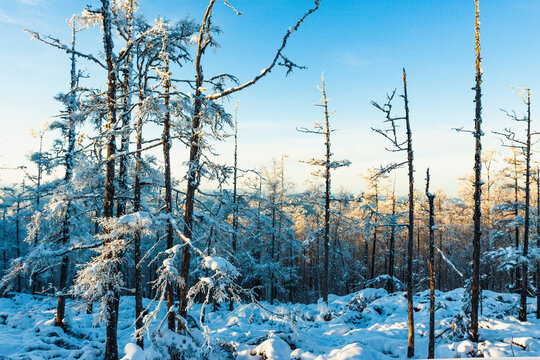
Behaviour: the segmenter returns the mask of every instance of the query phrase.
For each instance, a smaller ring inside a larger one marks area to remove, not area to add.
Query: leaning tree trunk
[[[408,347],[407,356],[410,358],[414,356],[414,319],[413,296],[412,274],[413,270],[413,258],[414,236],[414,172],[413,163],[412,134],[410,123],[408,102],[406,73],[404,68],[403,73],[404,95],[403,95],[405,111],[405,117],[407,137],[407,147],[409,191],[408,199],[409,205],[408,241],[407,275],[407,287],[408,309],[408,324],[409,328],[408,341]]]
[[[435,228],[434,213],[434,203],[435,195],[429,192],[429,167],[426,175],[426,194],[429,204],[429,262],[430,284],[430,290],[429,331],[428,354],[428,359],[434,359],[435,338],[434,334],[435,326],[435,279],[434,256],[434,232]]]
[[[481,127],[482,120],[481,113],[482,108],[481,101],[481,95],[482,72],[481,67],[479,10],[479,0],[475,0],[475,39],[476,61],[475,92],[475,128],[474,132],[475,142],[475,155],[474,170],[475,174],[474,191],[474,211],[473,220],[474,224],[473,247],[473,257],[472,255],[473,270],[471,292],[471,340],[476,343],[478,342],[478,312],[479,304],[480,256],[481,236],[482,232],[481,225],[481,188],[482,184],[481,175],[482,164],[481,159],[481,152],[482,148],[481,143],[482,132]]]
[[[525,191],[525,221],[524,228],[523,251],[523,256],[526,260],[528,253],[530,219],[530,170],[531,148],[531,128],[530,105],[530,90],[527,88],[527,138],[525,156],[526,154],[526,168]],[[523,261],[521,275],[521,289],[519,317],[519,321],[527,321],[527,305],[528,283],[528,265],[527,261]]]
[[[196,75],[194,105],[191,124],[191,133],[189,143],[189,156],[184,218],[184,228],[183,235],[188,239],[192,240],[194,219],[193,219],[195,196],[199,183],[200,167],[200,151],[202,135],[202,125],[201,118],[203,109],[202,92],[202,87],[204,79],[203,70],[201,64],[201,58],[205,48],[203,44],[203,36],[207,30],[208,22],[215,0],[211,0],[204,16],[198,39],[197,55],[195,61]],[[189,270],[191,258],[190,246],[184,246],[182,254],[181,277],[183,281],[179,291],[179,308],[180,316],[185,319],[187,314],[187,294],[189,287]],[[179,323],[178,327],[187,330],[187,324]]]
[[[115,185],[115,161],[114,157],[116,150],[114,127],[116,123],[116,65],[113,52],[113,44],[111,28],[112,17],[109,0],[102,0],[103,37],[108,74],[107,84],[108,88],[107,95],[107,113],[108,113],[106,129],[108,133],[106,171],[105,184],[104,209],[103,213],[105,218],[113,218]],[[119,292],[115,289],[107,289],[113,292],[112,296],[105,306],[108,314],[106,325],[106,333],[105,356],[106,360],[118,360],[117,332],[119,297]],[[103,231],[106,233],[110,230],[104,227]],[[112,269],[112,272],[116,272],[120,269]]]

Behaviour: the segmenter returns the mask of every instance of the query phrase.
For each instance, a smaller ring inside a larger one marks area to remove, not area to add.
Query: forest
[[[378,153],[389,154],[387,163],[366,169],[356,167],[366,191],[358,193],[331,185],[343,169],[357,166],[335,150],[331,78],[324,74],[313,82],[315,103],[295,106],[315,106],[319,117],[311,124],[296,123],[297,137],[318,139],[319,148],[308,149],[314,156],[301,160],[309,184],[299,191],[287,168],[287,153],[274,158],[272,165],[253,168],[242,167],[242,128],[246,122],[238,96],[252,87],[264,87],[267,78],[292,79],[311,64],[298,63],[287,55],[295,36],[332,1],[314,0],[277,34],[261,71],[247,79],[205,68],[206,57],[220,50],[219,35],[227,30],[212,20],[217,7],[243,17],[235,1],[207,0],[192,17],[172,13],[173,20],[146,18],[139,10],[138,0],[102,0],[81,8],[66,23],[72,37],[64,40],[28,27],[28,38],[68,59],[70,67],[65,69],[70,79],[52,100],[61,103],[62,111],[32,134],[40,148],[29,155],[30,166],[9,163],[9,156],[2,158],[2,171],[24,173],[20,183],[3,182],[0,191],[0,264],[3,274],[0,284],[0,359],[253,359],[341,360],[366,359],[540,356],[540,168],[535,157],[538,135],[531,117],[531,88],[513,87],[517,109],[502,109],[507,126],[484,134],[480,0],[470,0],[470,88],[464,88],[474,106],[468,125],[447,130],[454,136],[467,138],[471,145],[469,173],[462,175],[456,195],[441,190],[428,169],[417,166],[415,155],[415,93],[408,90],[408,81],[415,81],[405,68],[396,69],[395,89],[373,95],[364,105],[377,110],[377,128],[356,122],[356,126],[378,138]],[[230,143],[235,151],[225,158],[215,149],[218,143]],[[485,137],[497,138],[499,146],[482,148]],[[95,27],[102,37],[83,37]],[[181,164],[182,174],[173,174],[174,164]],[[43,138],[55,138],[50,146]]]

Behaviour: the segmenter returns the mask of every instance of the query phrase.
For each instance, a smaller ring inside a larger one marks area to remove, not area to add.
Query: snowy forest
[[[55,92],[63,110],[31,135],[40,148],[29,155],[30,166],[14,164],[2,156],[2,172],[22,172],[23,181],[9,184],[3,178],[0,190],[0,359],[175,359],[317,360],[540,356],[540,169],[535,154],[538,133],[531,116],[531,88],[515,87],[508,94],[519,107],[503,110],[507,125],[497,131],[483,132],[483,82],[479,0],[469,0],[470,87],[463,89],[473,105],[467,126],[447,130],[454,136],[467,138],[471,145],[469,173],[461,175],[456,195],[442,191],[428,168],[417,167],[415,153],[415,93],[409,90],[407,68],[396,68],[395,89],[373,94],[363,105],[377,110],[379,126],[370,128],[357,120],[356,127],[378,138],[378,151],[389,158],[382,165],[365,169],[346,159],[347,153],[335,152],[331,78],[324,74],[312,80],[314,104],[319,116],[313,123],[296,123],[297,136],[316,138],[320,146],[301,162],[309,184],[300,190],[287,172],[288,156],[277,147],[273,164],[250,169],[242,165],[242,126],[257,119],[244,119],[238,95],[270,78],[291,80],[311,64],[287,57],[296,34],[330,5],[330,0],[314,0],[266,47],[273,51],[257,74],[241,79],[234,74],[205,70],[206,55],[220,51],[219,35],[227,30],[212,20],[217,7],[243,17],[236,1],[208,0],[197,5],[201,11],[186,17],[181,10],[167,18],[148,19],[139,10],[139,0],[98,0],[80,9],[65,23],[72,37],[59,38],[28,26],[27,39],[54,50],[69,61],[69,82]],[[366,190],[359,193],[331,185],[343,169],[355,167]],[[220,143],[232,143],[234,152],[224,158],[215,147]],[[482,147],[486,137],[497,138],[497,147]],[[173,176],[172,165],[181,164],[184,173]],[[78,41],[88,31],[102,36]],[[54,139],[50,147],[44,138]]]

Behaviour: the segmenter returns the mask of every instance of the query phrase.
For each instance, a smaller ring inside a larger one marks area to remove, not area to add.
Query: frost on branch
[[[128,246],[136,232],[145,235],[151,234],[152,219],[149,214],[142,212],[137,212],[117,218],[105,218],[99,219],[100,225],[106,230],[103,234],[95,235],[96,240],[102,241],[102,245],[93,249],[97,253],[88,264],[81,266],[77,273],[73,290],[73,294],[81,297],[90,303],[99,301],[101,305],[99,314],[95,319],[95,323],[104,322],[108,317],[107,306],[121,290],[124,284],[123,276],[120,270],[124,253],[128,250]]]

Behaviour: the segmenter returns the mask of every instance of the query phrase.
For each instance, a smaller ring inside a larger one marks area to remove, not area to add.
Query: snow
[[[133,343],[129,343],[125,345],[124,350],[124,351],[126,355],[120,360],[145,360],[146,358],[144,352],[140,347]]]
[[[474,351],[475,348],[473,343],[467,339],[459,344],[457,348],[457,352],[460,356],[461,357],[467,357],[467,353],[468,354]]]
[[[344,296],[329,295],[329,303],[320,302],[313,304],[262,303],[263,308],[253,304],[237,304],[233,312],[228,311],[228,304],[214,312],[207,306],[205,323],[214,353],[210,354],[209,359],[227,358],[245,360],[380,360],[406,357],[408,328],[407,323],[407,300],[404,292],[388,293],[382,289],[369,288]],[[68,298],[66,309],[67,331],[54,326],[56,298],[23,294],[11,294],[9,298],[0,298],[0,354],[10,359],[98,359],[103,357],[105,334],[104,327],[93,327],[93,319],[99,310],[89,315],[74,301]],[[451,331],[456,314],[461,312],[464,289],[457,289],[444,293],[436,290],[436,358],[465,358],[477,350],[485,357],[531,357],[540,355],[540,320],[535,319],[536,299],[529,298],[529,320],[521,323],[517,318],[519,294],[503,294],[483,290],[483,313],[480,317],[479,341],[477,348],[465,337]],[[122,360],[157,360],[163,357],[156,347],[156,342],[145,335],[145,351],[134,344],[134,298],[124,295],[121,299],[118,329],[118,343]],[[429,306],[429,290],[414,295],[416,359],[427,358]],[[187,341],[182,336],[164,329],[159,340],[162,345]],[[218,257],[209,257],[205,260],[210,269],[217,271],[223,266],[228,267],[228,263],[222,263]],[[195,327],[192,332],[195,349],[204,347],[204,335]],[[199,318],[201,307],[195,303],[188,315],[195,319]],[[151,303],[148,299],[144,299],[145,307]],[[158,325],[153,323],[151,331],[155,331]],[[166,309],[162,309],[159,318],[164,316]]]

